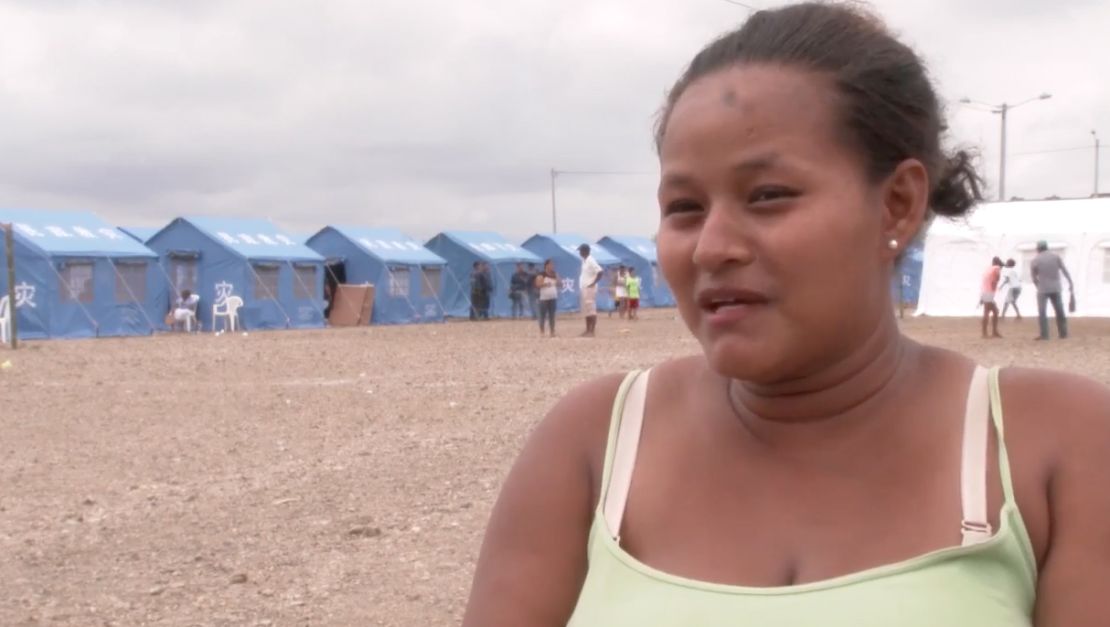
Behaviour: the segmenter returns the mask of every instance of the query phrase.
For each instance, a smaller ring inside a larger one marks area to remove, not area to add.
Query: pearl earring
[[[892,250],[896,250],[899,248],[899,244],[898,240],[894,239],[891,239],[888,243],[889,248]]]

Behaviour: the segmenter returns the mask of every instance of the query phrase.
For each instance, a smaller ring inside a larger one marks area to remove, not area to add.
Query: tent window
[[[1032,283],[1032,264],[1038,253],[1036,250],[1022,250],[1022,278],[1024,283]],[[1062,257],[1066,255],[1066,248],[1061,245],[1057,245],[1050,243],[1048,250]]]
[[[1037,254],[1035,250],[1031,251],[1023,251],[1021,260],[1022,264],[1022,279],[1024,283],[1032,283],[1032,263]]]
[[[421,296],[425,298],[431,298],[438,297],[439,290],[442,283],[442,270],[437,267],[422,267],[423,280],[422,281]]]
[[[1104,283],[1110,283],[1110,249],[1103,249],[1103,267],[1102,278]]]
[[[410,294],[410,271],[406,268],[389,268],[389,295],[392,297],[399,297],[408,298]]]
[[[294,267],[294,298],[301,300],[311,300],[317,298],[317,272],[315,266],[305,266],[299,265]]]
[[[660,271],[658,264],[652,263],[652,285],[658,286],[662,284],[661,276]]]
[[[183,291],[188,290],[192,293],[197,293],[197,273],[198,263],[196,258],[190,258],[172,257],[170,264],[170,275],[175,292],[174,298]]]
[[[67,264],[61,269],[60,302],[69,302],[90,303],[94,301],[94,288],[93,283],[94,265],[90,262],[76,262]]]
[[[146,281],[148,265],[144,262],[136,263],[116,263],[116,301],[120,303],[142,302],[146,300]]]
[[[252,264],[255,275],[254,298],[261,300],[276,300],[279,292],[278,288],[280,273],[280,266],[269,265]]]

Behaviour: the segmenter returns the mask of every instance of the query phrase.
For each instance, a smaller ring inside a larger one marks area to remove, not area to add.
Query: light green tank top
[[[964,505],[963,546],[942,549],[912,559],[822,581],[787,587],[750,587],[714,584],[667,574],[642,563],[619,546],[619,530],[639,436],[647,374],[632,373],[622,386],[615,403],[606,456],[601,500],[595,514],[588,545],[589,570],[569,627],[1031,627],[1037,572],[1032,546],[1015,501],[1008,458],[1004,444],[1002,414],[996,372],[978,369],[971,383],[965,427],[961,493]],[[990,428],[988,415],[993,417],[1004,496],[999,529],[992,534],[986,516],[986,446]]]

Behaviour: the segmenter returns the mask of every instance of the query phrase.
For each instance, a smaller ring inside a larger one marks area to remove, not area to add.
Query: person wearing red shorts
[[[626,281],[626,293],[628,304],[628,316],[630,320],[634,320],[638,319],[638,312],[640,300],[640,290],[642,283],[642,279],[637,276],[634,268],[629,268]]]

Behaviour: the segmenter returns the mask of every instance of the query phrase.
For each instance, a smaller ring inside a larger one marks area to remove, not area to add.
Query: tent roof
[[[558,234],[538,234],[533,237],[548,239],[563,249],[577,257],[578,253],[578,247],[585,243],[591,247],[591,253],[601,266],[621,265],[621,259],[599,244],[591,242],[581,235],[573,233],[560,233]]]
[[[158,257],[151,250],[89,212],[48,211],[36,209],[0,209],[0,223],[12,223],[17,236],[50,255],[73,256],[152,257]]]
[[[649,261],[653,263],[657,262],[656,244],[649,237],[635,236],[609,235],[608,238],[640,255]]]
[[[322,257],[268,220],[243,218],[191,217],[182,219],[188,222],[235,253],[247,259],[266,259],[316,261],[323,261]]]
[[[162,227],[120,226],[119,230],[137,239],[141,242],[146,242],[161,230]]]
[[[1110,198],[1091,199],[1001,202],[980,205],[966,218],[951,219],[938,217],[928,230],[928,236],[963,236],[973,231],[1013,235],[1025,235],[1036,238],[1088,233],[1110,233]]]
[[[482,257],[487,261],[498,262],[502,261],[536,263],[543,262],[536,255],[507,241],[503,236],[493,232],[469,231],[445,231],[441,234],[469,248],[472,252]]]
[[[330,227],[371,255],[387,263],[446,265],[445,260],[399,230],[390,228],[373,228],[343,225],[331,225]]]

